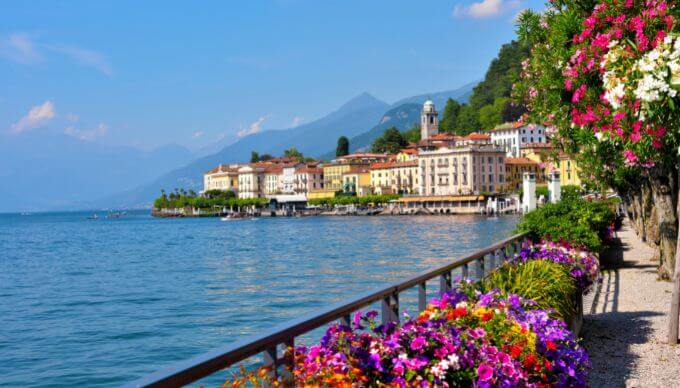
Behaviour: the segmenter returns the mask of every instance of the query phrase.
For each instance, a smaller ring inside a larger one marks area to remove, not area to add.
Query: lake
[[[42,213],[25,216],[5,214],[0,217],[0,386],[116,386],[163,368],[174,361],[183,360],[342,299],[444,264],[509,236],[518,220],[515,216],[488,218],[480,216],[416,217],[344,217],[268,218],[222,222],[218,219],[154,219],[145,212],[133,212],[122,218],[87,220],[93,213]],[[209,380],[210,385],[219,383],[223,375]]]

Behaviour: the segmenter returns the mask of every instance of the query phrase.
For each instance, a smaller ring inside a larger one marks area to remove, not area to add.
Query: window
[[[493,158],[492,157],[488,157],[488,162],[489,164],[493,163]]]
[[[490,183],[493,182],[493,174],[489,174],[489,181]]]

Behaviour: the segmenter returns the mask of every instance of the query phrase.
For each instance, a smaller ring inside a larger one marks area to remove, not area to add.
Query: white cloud
[[[31,64],[41,62],[43,58],[41,54],[38,51],[35,44],[29,35],[24,33],[15,33],[10,35],[0,41],[0,55],[8,58],[16,62],[24,64]]]
[[[480,0],[482,1],[473,3],[468,6],[458,4],[454,7],[453,14],[456,17],[464,17],[468,16],[476,19],[489,18],[502,14],[509,10],[517,8],[521,5],[521,0]]]
[[[249,125],[248,128],[244,128],[240,130],[237,134],[238,137],[242,137],[260,132],[262,128],[263,123],[269,118],[269,115],[265,116],[262,116],[257,120]]]
[[[103,136],[107,134],[109,129],[107,124],[101,123],[96,127],[89,130],[81,130],[73,126],[70,126],[64,129],[64,134],[77,138],[81,140],[90,141],[95,139],[95,138]]]
[[[112,71],[111,67],[105,57],[101,54],[95,51],[85,49],[66,45],[48,45],[46,48],[64,55],[72,59],[78,63],[85,66],[91,67],[106,75],[111,75]]]
[[[75,62],[85,66],[91,67],[106,75],[112,75],[112,68],[104,55],[98,52],[70,45],[57,43],[51,44],[41,42],[26,33],[13,33],[4,37],[0,36],[0,57],[5,57],[15,62],[22,64],[34,64],[46,61],[50,59],[50,53],[64,56]]]
[[[51,101],[47,101],[42,104],[32,107],[26,116],[22,117],[18,122],[12,125],[11,131],[15,133],[20,133],[25,131],[42,125],[46,123],[54,117],[55,117],[56,113],[54,105]]]
[[[292,121],[291,123],[291,127],[293,127],[293,128],[298,126],[303,122],[304,118],[300,116],[295,116]]]
[[[203,136],[204,135],[204,131],[197,131],[192,134],[193,139],[194,138],[199,138]]]

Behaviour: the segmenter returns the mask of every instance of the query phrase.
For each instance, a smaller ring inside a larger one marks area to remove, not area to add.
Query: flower
[[[485,364],[480,364],[478,368],[477,367],[477,372],[479,381],[487,382],[488,381],[492,379],[494,371],[491,367]]]

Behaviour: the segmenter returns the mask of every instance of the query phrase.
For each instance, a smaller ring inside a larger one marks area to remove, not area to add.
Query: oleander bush
[[[547,204],[535,210],[524,215],[517,227],[517,233],[529,232],[534,239],[544,239],[555,242],[568,241],[575,246],[584,248],[592,252],[600,252],[604,246],[611,238],[613,227],[616,217],[612,204],[608,201],[589,201],[575,196],[566,198],[555,204]]]

